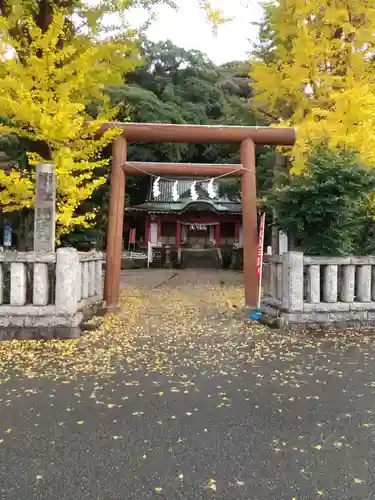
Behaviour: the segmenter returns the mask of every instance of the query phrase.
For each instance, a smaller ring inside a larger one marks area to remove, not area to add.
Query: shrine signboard
[[[203,231],[207,230],[207,224],[203,224],[195,223],[189,225],[189,229],[194,231]]]

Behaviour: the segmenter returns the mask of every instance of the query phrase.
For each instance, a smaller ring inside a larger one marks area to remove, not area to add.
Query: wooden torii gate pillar
[[[258,282],[256,276],[257,238],[256,175],[255,144],[280,145],[289,146],[295,143],[295,130],[291,128],[215,126],[167,124],[112,123],[103,125],[102,130],[110,128],[122,129],[122,132],[113,143],[107,240],[106,271],[104,291],[104,299],[108,308],[117,307],[119,300],[122,242],[125,193],[125,175],[139,173],[127,160],[127,143],[133,141],[214,144],[235,143],[240,145],[240,156],[242,168],[238,173],[242,178],[242,199],[244,278],[245,302],[248,306],[256,306],[258,294]],[[233,165],[206,165],[182,164],[148,164],[145,171],[156,175],[167,174],[172,176],[191,175],[206,175],[214,177],[221,174],[233,172]]]

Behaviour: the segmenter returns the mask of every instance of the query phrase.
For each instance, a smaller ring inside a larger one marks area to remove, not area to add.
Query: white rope
[[[171,182],[175,182],[177,180],[174,178],[170,178],[150,173],[143,169],[133,164],[128,164],[130,163],[126,162],[125,163],[117,165],[116,168],[119,167],[129,166],[131,168],[157,179]],[[230,176],[240,171],[244,170],[249,172],[252,170],[244,168],[242,165],[241,167],[235,169],[226,173],[213,177],[206,178],[202,179],[199,179],[199,182],[208,182],[212,180],[214,181],[218,179],[223,177]],[[212,168],[217,168],[221,164],[217,164]]]

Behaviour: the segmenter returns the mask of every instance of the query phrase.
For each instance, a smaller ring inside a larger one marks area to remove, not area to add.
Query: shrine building
[[[159,194],[155,196],[152,184],[147,199],[143,204],[126,207],[130,228],[135,226],[140,237],[136,237],[137,249],[146,250],[151,246],[154,257],[154,262],[165,263],[165,251],[172,255],[172,265],[177,264],[178,267],[222,267],[231,256],[234,249],[242,249],[242,205],[240,195],[238,191],[230,197],[226,194],[220,194],[219,184],[215,183],[215,197],[210,196],[209,181],[186,178],[178,181],[179,198],[176,202],[173,193],[173,181],[159,180]],[[191,188],[195,180],[195,194],[193,198]]]

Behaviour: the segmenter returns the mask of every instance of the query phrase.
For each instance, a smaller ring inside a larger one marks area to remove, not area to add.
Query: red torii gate
[[[126,174],[130,175],[141,174],[135,166],[142,167],[143,172],[156,175],[166,174],[173,176],[201,175],[214,177],[225,174],[241,177],[242,197],[244,275],[245,303],[250,306],[256,306],[258,294],[258,284],[256,276],[257,229],[255,144],[292,146],[295,142],[296,134],[294,128],[267,127],[217,126],[170,124],[150,124],[109,122],[102,126],[102,131],[111,128],[122,129],[122,133],[114,141],[112,147],[111,188],[110,194],[107,239],[106,270],[104,293],[104,298],[107,307],[112,308],[119,304],[121,260]],[[241,165],[206,165],[167,163],[127,163],[127,143],[130,141],[218,144],[231,143],[240,144],[240,153]],[[235,172],[236,167],[241,168]]]

